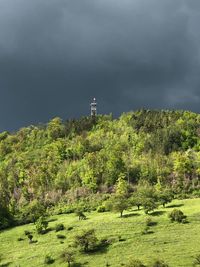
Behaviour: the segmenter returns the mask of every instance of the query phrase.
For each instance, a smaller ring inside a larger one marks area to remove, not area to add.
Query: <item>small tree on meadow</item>
[[[127,199],[128,195],[128,190],[129,186],[127,181],[125,180],[125,176],[122,174],[120,174],[115,187],[115,194],[105,203],[106,209],[121,213],[120,214],[120,217],[124,216],[123,215],[124,210],[126,210],[129,206],[129,200]]]
[[[77,209],[75,212],[76,215],[78,216],[79,220],[85,220],[86,218],[86,216],[81,209]]]
[[[27,236],[29,240],[29,243],[32,243],[33,235],[32,234],[28,234]]]
[[[160,193],[158,196],[159,201],[163,206],[164,208],[166,204],[170,203],[173,199],[173,195],[171,191],[169,190],[165,190],[161,192]]]
[[[130,200],[131,205],[136,206],[138,209],[139,212],[141,205],[142,207],[142,196],[136,192],[134,193],[133,194]]]
[[[48,222],[46,221],[44,217],[40,217],[36,222],[35,224],[37,233],[40,234],[44,233],[46,230],[48,226]]]
[[[163,205],[164,208],[166,204],[171,202],[173,200],[174,196],[172,192],[173,191],[169,189],[171,188],[164,187],[166,188],[163,188],[160,182],[159,180],[155,187],[156,192],[158,199],[159,203]]]
[[[146,198],[144,199],[143,200],[143,207],[146,214],[147,214],[152,211],[154,211],[157,207],[158,209],[158,204],[156,203],[154,199],[150,198]]]
[[[70,267],[72,262],[74,262],[74,252],[70,250],[65,250],[61,253],[60,257],[63,262],[67,262],[68,263],[68,267]]]
[[[120,213],[120,217],[123,217],[123,213],[125,209],[126,210],[129,206],[129,201],[123,196],[113,195],[115,196],[113,196],[105,203],[106,209],[111,210],[115,212],[119,212]]]
[[[75,245],[80,247],[85,253],[90,251],[94,250],[97,245],[98,241],[98,240],[95,234],[95,230],[93,229],[89,230],[84,231],[81,235],[79,235],[75,236]]]

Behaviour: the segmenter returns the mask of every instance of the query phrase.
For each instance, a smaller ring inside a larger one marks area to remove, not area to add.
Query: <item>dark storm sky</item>
[[[125,111],[134,110],[142,107],[149,108],[186,109],[200,113],[200,0],[195,0],[0,0],[0,131],[7,130],[14,130],[20,127],[41,122],[46,122],[53,117],[59,116],[65,119],[89,114],[89,102],[94,95],[98,99],[100,113],[112,113],[116,116]]]

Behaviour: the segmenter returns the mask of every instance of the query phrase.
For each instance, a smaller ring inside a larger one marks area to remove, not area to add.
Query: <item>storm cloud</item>
[[[200,113],[200,33],[199,29],[200,21],[200,1],[195,0],[71,0],[0,0],[0,130],[13,130],[26,125],[46,122],[55,116],[59,116],[65,119],[89,114],[89,104],[94,95],[98,101],[100,113],[112,113],[116,116],[123,112],[141,108],[166,109],[186,109]]]

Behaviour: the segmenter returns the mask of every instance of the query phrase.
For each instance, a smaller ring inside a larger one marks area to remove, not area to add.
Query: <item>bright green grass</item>
[[[57,237],[54,230],[44,235],[38,235],[34,232],[34,240],[37,239],[39,243],[29,244],[27,237],[24,236],[24,230],[34,231],[35,228],[33,224],[13,228],[0,233],[0,253],[3,259],[1,264],[10,263],[9,266],[31,267],[40,266],[45,266],[44,261],[45,255],[50,253],[55,259],[55,263],[49,266],[68,266],[59,260],[60,253],[69,245],[73,243],[74,236],[79,233],[84,229],[94,228],[99,239],[106,237],[118,239],[118,235],[126,241],[120,242],[117,240],[111,244],[105,252],[86,255],[76,252],[76,261],[90,267],[103,267],[108,263],[112,266],[120,266],[128,261],[129,257],[137,258],[147,264],[151,262],[153,259],[158,258],[165,260],[171,267],[188,267],[192,266],[195,255],[200,254],[200,199],[176,200],[168,206],[177,205],[188,217],[189,223],[185,224],[171,223],[168,218],[168,213],[175,207],[159,208],[160,215],[152,216],[153,221],[157,222],[157,225],[151,227],[153,234],[142,235],[141,233],[144,228],[146,216],[143,211],[132,211],[124,213],[130,217],[119,218],[117,213],[99,213],[95,212],[86,214],[88,219],[80,222],[74,214],[54,216],[55,221],[49,223],[49,227],[53,227],[58,223],[63,223],[66,228],[73,225],[74,229],[70,231],[65,230],[58,233],[66,235],[63,245]],[[20,237],[24,237],[23,241],[16,241]]]

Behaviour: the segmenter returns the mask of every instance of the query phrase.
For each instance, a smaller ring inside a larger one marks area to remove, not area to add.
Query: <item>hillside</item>
[[[10,221],[16,221],[20,223],[33,221],[31,215],[36,207],[41,207],[41,211],[58,206],[62,203],[70,204],[82,198],[94,198],[98,205],[105,198],[101,195],[113,192],[117,180],[122,176],[129,183],[130,191],[134,191],[138,183],[145,181],[153,186],[157,185],[170,188],[176,196],[186,197],[190,195],[196,196],[200,195],[199,191],[200,163],[200,115],[186,111],[173,111],[139,110],[139,111],[122,114],[118,119],[113,119],[111,115],[99,116],[95,118],[85,117],[75,120],[69,120],[64,122],[59,118],[55,118],[45,125],[32,126],[21,129],[15,133],[4,132],[0,134],[0,219],[0,228],[4,228],[10,225]],[[91,207],[95,209],[96,203]]]
[[[124,266],[129,267],[137,265],[126,265],[130,259],[139,259],[147,266],[158,266],[163,267],[167,265],[148,265],[157,259],[163,260],[171,267],[192,267],[196,257],[200,251],[200,246],[197,234],[199,230],[200,208],[200,199],[184,200],[175,201],[166,207],[166,209],[161,208],[150,216],[154,223],[148,234],[141,233],[144,230],[147,217],[142,210],[138,211],[134,209],[126,212],[124,218],[119,218],[117,214],[109,213],[100,213],[94,212],[90,213],[86,213],[88,220],[79,221],[75,214],[65,215],[59,215],[51,217],[50,227],[53,228],[59,223],[64,223],[65,230],[58,232],[67,238],[58,240],[57,233],[53,230],[44,235],[39,235],[35,232],[35,228],[34,224],[16,227],[12,229],[3,231],[0,235],[2,266],[7,266],[11,267],[18,266],[24,267],[47,266],[44,261],[46,255],[50,255],[56,261],[49,266],[67,266],[60,257],[62,251],[73,244],[74,237],[79,234],[84,230],[94,228],[98,239],[106,239],[111,240],[111,244],[103,250],[95,253],[81,253],[77,248],[74,257],[77,267],[83,266],[94,267],[94,266],[103,267],[107,266],[116,267]],[[167,216],[174,207],[181,208],[188,217],[189,223],[185,224],[171,223]],[[28,238],[23,231],[32,231],[33,239],[36,243],[29,244]]]

